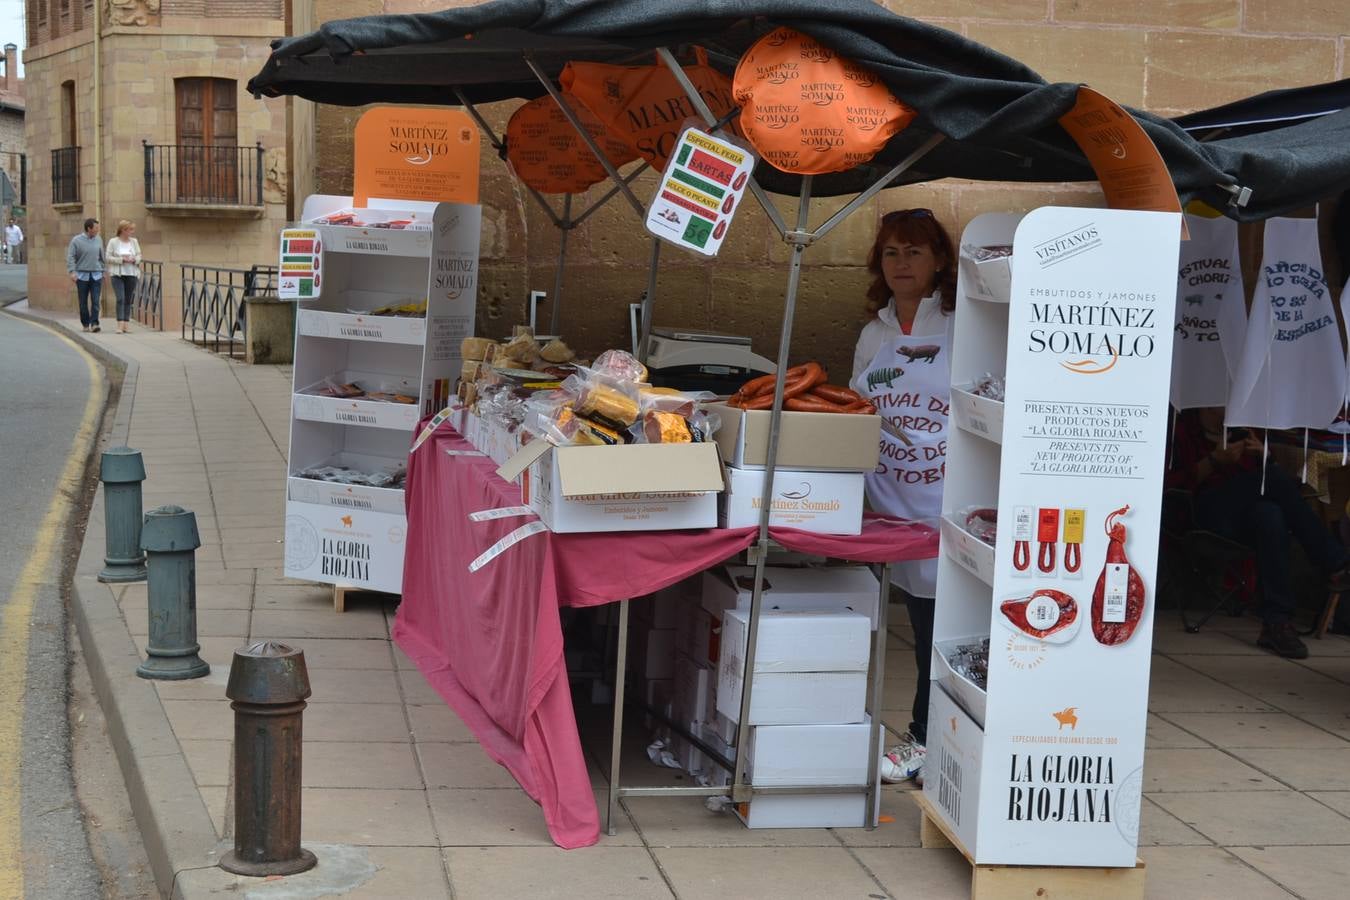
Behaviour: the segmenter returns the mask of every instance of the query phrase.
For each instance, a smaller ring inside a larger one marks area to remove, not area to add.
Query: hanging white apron
[[[871,507],[879,513],[935,523],[941,514],[950,400],[950,343],[949,328],[932,335],[903,335],[884,341],[868,366],[852,383],[853,388],[874,401],[881,416],[908,438],[908,443],[882,429],[880,462],[876,470],[866,476],[866,490]],[[932,598],[935,594],[937,559],[899,563],[892,567],[892,582],[913,596]]]
[[[1273,218],[1266,222],[1260,276],[1256,286],[1240,365],[1231,391],[1226,417],[1226,424],[1273,428],[1324,428],[1336,418],[1345,393],[1346,363],[1332,301],[1323,275],[1316,219]]]
[[[1346,349],[1347,355],[1346,359],[1347,369],[1342,405],[1335,420],[1328,429],[1343,435],[1350,434],[1350,340],[1347,340]],[[1347,280],[1340,297],[1339,303],[1342,315],[1342,322],[1350,328],[1350,300],[1350,280]],[[1346,464],[1347,458],[1350,454],[1350,443],[1342,443],[1342,465]]]
[[[1236,373],[1241,354],[1246,326],[1246,310],[1239,256],[1237,222],[1225,217],[1212,218],[1186,215],[1191,239],[1181,243],[1174,333],[1171,404],[1176,409],[1223,406],[1228,402],[1230,381]]]

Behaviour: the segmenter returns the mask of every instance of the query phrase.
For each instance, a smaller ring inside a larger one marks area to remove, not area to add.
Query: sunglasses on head
[[[884,214],[882,222],[899,218],[933,218],[933,213],[930,209],[924,208],[915,208],[911,209],[897,210]]]

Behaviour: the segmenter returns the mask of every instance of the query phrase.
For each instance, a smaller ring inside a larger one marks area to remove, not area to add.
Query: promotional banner
[[[755,155],[735,144],[692,127],[682,132],[662,177],[659,189],[648,210],[645,222],[647,230],[657,237],[706,256],[716,256],[742,198],[755,164]]]
[[[1237,371],[1246,327],[1246,304],[1239,258],[1237,222],[1225,217],[1186,216],[1191,239],[1182,243],[1178,272],[1170,403],[1177,409],[1224,406],[1228,400],[1230,383]]]
[[[1266,221],[1261,265],[1253,300],[1242,355],[1227,406],[1227,425],[1273,428],[1324,428],[1337,417],[1345,394],[1346,361],[1330,293],[1323,274],[1316,218],[1273,218]]]
[[[547,95],[521,105],[508,121],[506,132],[507,160],[518,178],[541,193],[578,193],[608,177],[603,166],[552,97]],[[617,169],[637,157],[626,143],[610,136],[604,125],[580,103],[569,101],[569,105],[610,162]]]
[[[464,111],[440,108],[376,107],[363,114],[356,126],[354,137],[354,206],[366,207],[370,197],[441,202],[477,203],[479,187],[479,134],[475,123]]]
[[[1181,216],[1175,213],[1042,207],[1025,216],[1016,231],[1008,327],[1005,400],[987,669],[988,697],[982,746],[962,747],[979,732],[960,715],[930,722],[925,792],[954,821],[969,822],[971,788],[978,789],[978,863],[1134,867],[1138,835],[1170,368]],[[976,780],[960,761],[975,759]]]

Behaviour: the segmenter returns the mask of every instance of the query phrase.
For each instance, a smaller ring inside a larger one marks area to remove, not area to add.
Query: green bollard
[[[101,454],[100,479],[104,485],[104,498],[106,541],[105,568],[97,575],[98,581],[106,583],[122,583],[146,580],[145,556],[140,545],[142,522],[142,482],[147,478],[140,451],[125,447],[114,447]]]
[[[200,544],[194,513],[177,506],[163,506],[146,513],[140,547],[147,553],[149,634],[147,642],[148,659],[136,669],[139,677],[162,680],[182,680],[200,677],[209,674],[210,667],[198,654],[195,585],[195,550]]]

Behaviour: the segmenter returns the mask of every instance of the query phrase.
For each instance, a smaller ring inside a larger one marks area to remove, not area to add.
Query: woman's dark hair
[[[943,314],[949,314],[954,311],[956,299],[956,271],[957,259],[951,238],[929,209],[906,209],[887,213],[883,218],[867,261],[867,270],[874,278],[867,291],[867,310],[870,317],[876,317],[891,299],[891,289],[887,286],[881,267],[882,252],[885,244],[892,240],[903,244],[926,245],[932,250],[939,267],[936,279]]]

